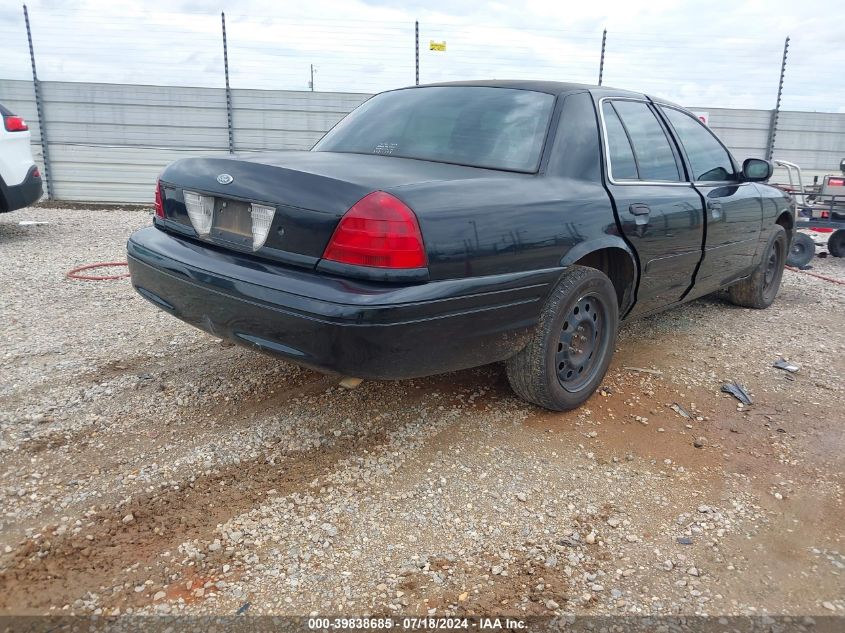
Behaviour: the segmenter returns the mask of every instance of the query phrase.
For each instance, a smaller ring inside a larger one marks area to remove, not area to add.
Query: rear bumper
[[[280,356],[311,368],[369,379],[393,379],[423,376],[481,365],[508,358],[523,347],[539,315],[540,308],[560,269],[398,286],[335,277],[310,270],[279,266],[182,238],[152,227],[133,233],[127,245],[132,284],[142,296],[173,315],[216,336]]]
[[[23,182],[17,185],[11,186],[5,186],[0,179],[1,193],[5,201],[5,205],[0,204],[0,211],[11,211],[26,207],[36,202],[41,198],[43,191],[42,179],[36,175],[37,167],[33,165]]]

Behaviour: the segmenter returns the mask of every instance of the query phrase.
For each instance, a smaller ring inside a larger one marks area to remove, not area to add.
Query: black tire
[[[827,243],[828,252],[834,257],[840,258],[845,256],[845,229],[840,229],[831,234]]]
[[[815,255],[815,242],[808,235],[801,233],[796,233],[793,238],[789,254],[787,258],[786,263],[791,266],[802,268],[808,264],[812,260]]]
[[[750,276],[729,288],[730,300],[735,304],[740,306],[758,309],[764,309],[771,305],[778,293],[785,263],[787,248],[787,235],[785,229],[779,225],[775,225],[760,264]]]
[[[532,403],[550,410],[561,411],[578,407],[595,392],[605,375],[614,350],[619,318],[616,291],[608,277],[596,269],[580,266],[571,266],[566,271],[550,296],[541,313],[538,325],[526,347],[507,361],[507,375],[512,388],[518,396]]]

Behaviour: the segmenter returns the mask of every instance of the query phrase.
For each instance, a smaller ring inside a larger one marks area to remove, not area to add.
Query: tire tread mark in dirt
[[[181,543],[194,539],[212,539],[217,525],[252,508],[267,497],[267,491],[273,489],[276,495],[284,496],[304,489],[353,451],[367,450],[388,440],[386,431],[380,430],[363,437],[340,440],[330,446],[290,454],[274,465],[269,454],[220,468],[215,472],[179,486],[141,495],[119,509],[96,513],[83,521],[83,529],[77,534],[51,536],[56,527],[43,530],[39,540],[27,540],[4,559],[0,571],[0,612],[35,613],[50,607],[71,604],[89,591],[103,595],[102,586],[109,588],[129,582],[155,578],[159,586],[171,583],[169,575],[181,570],[175,555],[168,570],[159,554],[167,549],[175,551]],[[107,598],[117,606],[149,602],[144,596],[122,593]],[[135,518],[130,524],[123,524],[121,519],[131,513]],[[137,563],[141,563],[133,571],[125,571]]]

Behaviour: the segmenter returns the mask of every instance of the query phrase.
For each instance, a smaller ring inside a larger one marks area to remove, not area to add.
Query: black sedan
[[[602,87],[536,81],[493,81],[441,84],[390,91],[372,97],[336,125],[311,150],[222,158],[187,158],[167,166],[157,186],[155,224],[130,236],[127,255],[135,289],[153,304],[208,333],[314,368],[359,378],[392,379],[423,376],[505,360],[512,389],[527,400],[555,411],[578,406],[594,392],[608,368],[620,319],[650,314],[727,287],[735,304],[765,309],[777,294],[793,230],[794,208],[785,193],[764,184],[773,171],[770,162],[750,157],[740,166],[717,137],[692,114],[676,105],[646,95]]]

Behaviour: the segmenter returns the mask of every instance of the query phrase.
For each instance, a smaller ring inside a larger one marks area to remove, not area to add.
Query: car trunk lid
[[[164,228],[190,235],[196,233],[185,204],[185,191],[212,198],[208,205],[213,207],[210,232],[203,239],[218,246],[246,252],[254,251],[251,209],[253,204],[275,209],[266,240],[256,255],[304,266],[314,266],[322,255],[341,217],[357,202],[369,193],[378,190],[393,190],[412,184],[479,177],[488,174],[488,170],[384,156],[300,151],[290,151],[251,156],[188,158],[173,163],[162,173],[161,180],[165,218]]]

